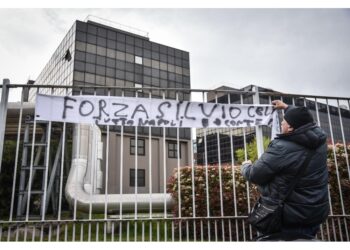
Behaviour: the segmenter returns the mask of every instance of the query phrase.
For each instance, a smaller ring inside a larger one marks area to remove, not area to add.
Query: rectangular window
[[[121,60],[123,60],[124,62],[125,58],[125,53],[123,52],[117,51],[116,58],[116,59]]]
[[[140,187],[145,187],[145,169],[137,169],[137,186]],[[135,177],[136,179],[135,173],[136,173],[135,169],[130,169],[130,185],[131,187],[135,187]]]
[[[126,61],[132,63],[133,63],[135,58],[134,59],[134,55],[127,53],[126,54]]]
[[[140,65],[144,64],[142,62],[142,57],[136,56],[135,57],[135,63],[138,64],[142,64]]]
[[[97,37],[97,45],[104,47],[108,46],[107,45],[107,40],[106,39],[101,37]]]
[[[145,154],[145,139],[138,139],[137,142],[138,142],[137,145],[137,155],[141,155],[144,156]],[[135,149],[136,143],[135,138],[130,138],[130,155],[135,155]]]
[[[89,63],[95,63],[96,61],[96,55],[94,54],[86,53],[86,61]]]
[[[114,49],[115,51],[116,47],[116,41],[112,40],[109,40],[108,38],[107,43],[107,48]]]
[[[168,141],[168,158],[176,158],[178,157],[178,153],[177,146],[178,145],[176,141]],[[180,150],[180,159],[181,157],[181,143],[179,148]]]

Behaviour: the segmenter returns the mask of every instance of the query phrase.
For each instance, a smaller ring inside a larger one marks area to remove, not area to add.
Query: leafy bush
[[[209,208],[209,217],[221,217],[220,174],[218,165],[209,165],[208,167],[204,166],[197,166],[193,169],[188,166],[180,168],[180,174],[176,168],[173,174],[170,178],[168,184],[168,191],[174,199],[176,204],[173,209],[174,218],[180,217],[207,217]],[[334,147],[328,144],[328,157],[327,166],[328,164],[330,194],[333,214],[343,214],[340,193],[342,194],[345,215],[350,213],[350,189],[349,172],[344,145],[337,143]],[[221,172],[223,216],[244,216],[248,215],[247,183],[240,173],[240,167],[227,164],[221,166]],[[252,207],[259,194],[255,185],[249,185],[250,207]],[[256,155],[256,150],[250,150],[257,142],[246,145],[251,148],[248,150],[249,159],[253,160]],[[238,161],[244,160],[244,151],[242,156],[241,150],[238,152],[240,158]],[[178,178],[180,178],[180,198],[179,195]],[[347,147],[347,153],[350,154],[350,144]],[[180,226],[177,223],[177,229],[181,229],[184,225]],[[199,235],[199,227],[194,231]],[[334,151],[336,156],[337,164],[335,164]],[[194,182],[192,179],[192,170],[194,177]],[[193,193],[194,197],[194,209],[193,206]],[[194,189],[193,191],[192,183],[194,183]],[[207,200],[207,189],[209,196]],[[237,212],[235,214],[235,205]],[[207,230],[206,226],[203,231]],[[180,208],[181,214],[179,212]]]
[[[180,168],[180,172],[175,168],[174,173],[170,178],[168,185],[168,191],[173,197],[176,203],[173,209],[173,214],[175,218],[180,217],[206,217],[209,215],[210,217],[233,216],[238,216],[247,215],[249,210],[248,207],[247,184],[240,172],[240,168],[226,164],[221,166],[221,183],[220,180],[220,167],[217,165],[211,165],[206,168],[205,166],[198,166],[193,169],[189,166]],[[189,234],[193,237],[194,232],[196,237],[203,237],[207,239],[213,235],[220,235],[228,240],[233,235],[228,235],[229,231],[229,226],[227,222],[224,226],[217,226],[215,220],[208,220],[205,224],[201,221],[197,220],[189,224]],[[253,205],[258,195],[256,186],[249,185],[250,204]],[[187,225],[179,220],[175,220],[176,229],[180,236],[183,229],[184,233]],[[192,169],[193,171],[195,185],[193,190],[192,183]],[[220,196],[220,186],[222,190],[222,196]],[[209,234],[201,234],[201,230]],[[180,180],[180,187],[177,185]],[[179,189],[181,191],[179,198]],[[221,208],[223,212],[221,215]]]
[[[346,146],[346,152],[345,149],[344,144],[336,143],[335,145],[331,144],[328,145],[327,161],[329,176],[329,181],[330,197],[332,206],[332,210],[333,214],[343,214],[342,208],[341,199],[342,198],[344,206],[344,210],[345,214],[350,214],[350,175],[349,162],[350,144]],[[347,162],[346,156],[349,158]],[[337,157],[334,159],[334,155]],[[342,197],[339,195],[342,194]]]
[[[6,218],[9,214],[10,207],[11,203],[12,185],[14,172],[15,159],[16,145],[16,141],[14,141],[6,140],[4,143],[4,147],[0,177],[0,218]]]
[[[240,168],[226,164],[221,166],[221,186],[220,183],[219,165],[209,165],[207,169],[205,166],[198,166],[193,169],[194,173],[194,181],[195,185],[193,191],[192,182],[192,168],[187,166],[180,168],[180,197],[179,199],[178,184],[179,173],[177,169],[174,170],[174,174],[170,178],[168,184],[168,192],[172,194],[173,198],[177,201],[177,206],[175,206],[173,211],[176,218],[179,214],[179,202],[181,205],[181,217],[192,217],[195,208],[196,217],[207,216],[209,207],[209,216],[221,216],[221,209],[220,186],[222,190],[223,216],[247,215],[248,209],[247,190],[246,181],[240,173]],[[251,203],[255,201],[257,194],[255,186],[250,185],[250,201]],[[195,207],[194,210],[193,208],[193,192],[194,194]],[[207,189],[209,194],[209,204],[207,201]],[[237,207],[237,214],[235,214],[235,204]]]
[[[258,159],[257,146],[257,142],[255,137],[252,142],[247,144],[246,143],[247,153],[247,158],[253,161],[253,162],[257,160]],[[245,159],[245,152],[244,148],[240,148],[235,151],[236,159],[236,160],[238,163],[242,163]],[[264,150],[266,150],[270,142],[270,139],[266,137],[263,137],[263,144]]]

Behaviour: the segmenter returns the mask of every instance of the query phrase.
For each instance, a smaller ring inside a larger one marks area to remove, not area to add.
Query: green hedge
[[[208,205],[209,205],[209,216],[221,216],[220,180],[219,176],[220,167],[217,165],[209,165],[207,170],[209,174],[206,174],[206,166],[197,166],[193,169],[188,166],[180,168],[180,174],[178,173],[178,169],[174,169],[174,173],[170,178],[168,182],[168,191],[174,199],[176,204],[173,209],[174,218],[179,216],[179,209],[181,209],[181,217],[193,217],[195,212],[196,217],[206,217],[208,212]],[[340,193],[342,194],[345,214],[350,214],[350,186],[349,175],[350,175],[346,158],[345,147],[341,144],[337,143],[333,148],[332,144],[328,146],[328,164],[330,193],[333,215],[342,214],[342,209]],[[223,216],[248,215],[247,185],[245,180],[240,173],[240,166],[233,166],[230,164],[222,164],[221,169],[222,197],[223,211]],[[250,195],[250,207],[252,207],[259,194],[255,185],[249,185]],[[180,177],[181,197],[179,197],[178,177]],[[207,205],[207,186],[208,181],[209,203]],[[334,158],[334,151],[336,156],[338,172],[336,166]],[[192,185],[192,173],[194,176],[194,191]],[[347,153],[350,154],[350,144],[347,147]],[[194,196],[195,211],[193,208],[193,192]],[[237,209],[237,213],[235,213],[235,205]],[[338,189],[341,188],[341,193]]]

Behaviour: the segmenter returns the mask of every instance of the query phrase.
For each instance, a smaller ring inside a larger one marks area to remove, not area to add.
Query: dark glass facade
[[[87,23],[76,21],[76,36],[74,62],[74,73],[73,84],[76,86],[112,86],[132,88],[155,87],[164,89],[171,88],[181,88],[190,89],[190,77],[189,56],[188,52],[152,42],[148,38],[108,27],[89,21]],[[178,100],[189,100],[189,93],[178,92]],[[164,98],[175,99],[176,95],[174,91],[167,91]],[[153,90],[152,97],[162,97],[162,92]],[[148,97],[148,92],[143,90],[138,93],[138,96],[144,96]],[[111,95],[121,95],[121,90],[112,90]],[[125,91],[124,96],[134,96],[135,92]],[[100,90],[102,95],[108,95],[107,90]]]
[[[57,85],[72,86],[73,82],[73,77],[74,61],[73,59],[75,44],[76,22],[73,25],[65,36],[56,50],[35,81],[35,85]],[[38,92],[45,94],[52,94],[61,95],[65,94],[65,89],[59,89],[41,88]],[[29,101],[34,101],[37,89],[31,89],[29,95]]]
[[[228,162],[232,162],[232,154],[238,149],[244,147],[244,135],[247,144],[255,138],[255,127],[240,129],[216,129],[212,128],[204,129],[197,129],[197,160],[198,164],[211,164],[217,164],[219,161],[219,148],[220,150],[220,159],[222,163]],[[330,127],[331,122],[334,144],[338,142],[343,143],[343,134],[346,143],[350,142],[350,111],[346,109],[333,106],[328,104],[328,110],[325,100],[317,98],[317,102],[312,100],[301,97],[283,97],[283,101],[288,104],[298,106],[304,106],[308,107],[313,116],[315,123],[319,120],[321,128],[328,134],[328,142],[331,143],[332,137]],[[207,98],[208,102],[213,102],[217,99],[218,103],[229,103],[241,104],[243,99],[243,104],[253,104],[253,96],[250,94],[227,94],[223,92],[208,92]],[[270,100],[281,99],[277,91],[275,96],[270,97],[261,95],[259,100],[261,104],[269,104]],[[271,134],[271,128],[263,126],[263,136],[270,138]],[[253,91],[252,86],[247,86],[239,91]],[[276,92],[269,89],[259,88],[259,92]],[[341,117],[344,134],[341,129],[340,117]],[[282,119],[282,112],[279,117]],[[232,138],[232,147],[231,144],[231,136]],[[339,109],[341,113],[339,117]],[[234,90],[232,88],[227,89]]]
[[[90,21],[84,22],[76,21],[65,37],[44,69],[34,84],[51,85],[65,85],[79,87],[84,87],[84,89],[75,88],[72,94],[89,94],[119,96],[128,96],[149,97],[151,91],[144,88],[152,87],[164,90],[151,90],[152,98],[160,98],[164,97],[168,99],[189,100],[190,96],[190,91],[170,91],[169,88],[190,89],[190,65],[188,52],[150,41],[149,38]],[[40,93],[53,94],[66,94],[64,89],[40,89]],[[190,129],[179,129],[180,138],[190,139]],[[169,137],[177,137],[176,129],[167,129],[165,134]],[[152,128],[152,134],[162,136],[164,129]],[[117,89],[108,89],[108,87],[133,88],[141,88],[137,91]],[[148,128],[139,127],[138,132],[142,134],[148,134]],[[135,129],[131,127],[127,128],[123,131],[132,133]],[[35,100],[35,91],[31,91],[30,100]],[[101,89],[94,89],[95,85],[106,87]]]

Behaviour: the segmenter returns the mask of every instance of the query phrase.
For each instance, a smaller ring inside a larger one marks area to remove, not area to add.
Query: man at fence
[[[243,162],[241,171],[243,176],[249,181],[257,185],[261,195],[248,220],[261,234],[256,240],[285,240],[308,239],[314,238],[319,229],[321,223],[325,221],[328,215],[329,209],[328,192],[327,188],[328,182],[326,133],[313,122],[313,117],[307,108],[290,106],[279,100],[271,102],[276,109],[285,109],[285,114],[281,125],[282,133],[272,140],[264,154],[253,164],[250,160]]]

